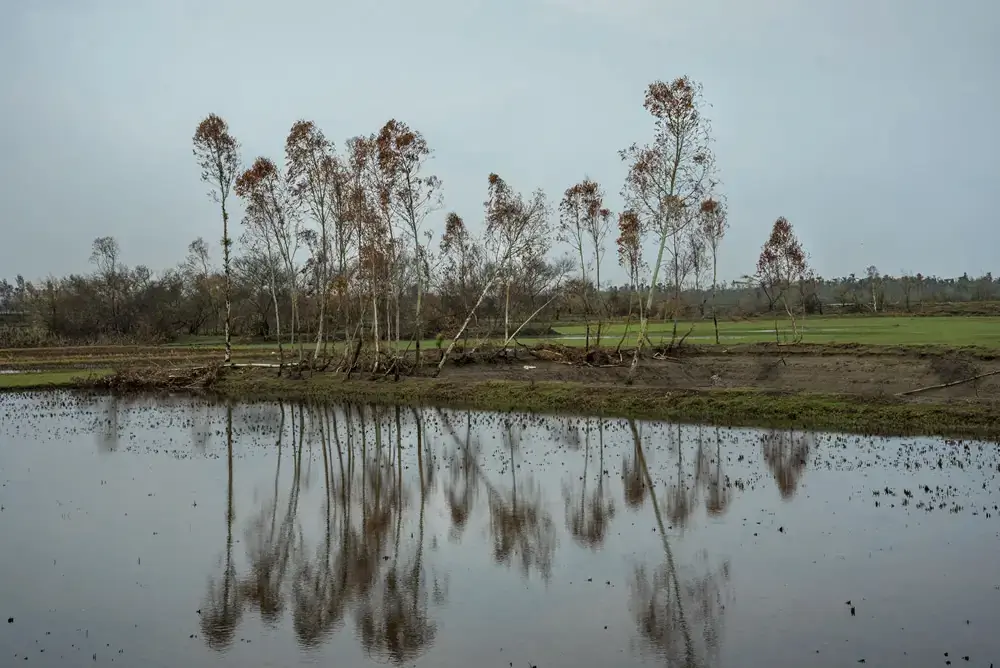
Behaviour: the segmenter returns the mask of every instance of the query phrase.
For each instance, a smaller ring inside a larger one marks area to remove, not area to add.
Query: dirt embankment
[[[488,351],[470,357],[460,354],[443,368],[440,379],[455,382],[497,381],[562,382],[608,387],[623,386],[681,391],[744,389],[768,392],[836,394],[871,398],[889,397],[937,385],[949,386],[906,395],[911,401],[945,401],[1000,402],[1000,351],[972,347],[908,346],[747,344],[730,346],[692,345],[679,350],[654,352],[641,360],[632,381],[628,383],[631,358],[627,351],[602,350],[588,353],[577,347],[544,345],[504,352]],[[223,351],[210,348],[172,348],[149,346],[96,346],[40,349],[10,349],[0,351],[0,370],[109,368],[130,369],[133,379],[146,373],[152,383],[176,369],[197,366],[212,367],[219,362]],[[273,350],[237,351],[236,360],[243,363],[276,363]],[[439,351],[425,350],[423,368],[408,375],[422,377],[432,375]],[[371,361],[360,360],[354,380],[385,380],[383,373],[370,374]],[[257,374],[277,373],[262,367]],[[961,381],[993,372],[975,381]]]
[[[818,345],[779,346],[758,344],[726,348],[703,346],[687,348],[679,354],[659,355],[641,360],[633,380],[633,386],[677,390],[751,389],[765,392],[843,394],[864,397],[887,397],[937,385],[950,385],[907,395],[913,401],[939,401],[951,399],[973,401],[1000,402],[1000,354],[973,348],[844,346]],[[629,358],[623,354],[620,359],[613,355],[602,364],[581,364],[575,349],[555,349],[550,347],[534,354],[521,353],[516,360],[445,367],[441,377],[451,379],[542,381],[559,381],[612,386],[626,384],[629,373]],[[975,381],[958,382],[992,373]],[[549,351],[565,353],[553,355]]]
[[[628,354],[605,350],[588,353],[579,348],[547,345],[458,355],[434,377],[438,351],[424,351],[424,367],[415,371],[412,357],[387,371],[371,372],[373,359],[362,359],[350,377],[335,370],[338,360],[328,360],[324,370],[284,369],[280,377],[269,350],[237,356],[233,368],[221,366],[222,350],[169,350],[70,349],[47,355],[18,354],[18,368],[80,369],[81,376],[55,383],[42,372],[32,387],[67,386],[102,388],[122,392],[149,391],[208,391],[234,398],[448,405],[467,408],[632,416],[739,426],[786,427],[887,434],[929,434],[1000,439],[1000,358],[996,351],[972,348],[749,344],[738,346],[686,346],[681,350],[653,351],[642,359],[630,383]],[[84,380],[88,369],[103,368],[104,372]],[[27,389],[23,379],[7,388]],[[11,364],[0,356],[0,370]]]

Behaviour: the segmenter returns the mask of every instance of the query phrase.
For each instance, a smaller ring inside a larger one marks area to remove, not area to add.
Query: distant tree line
[[[199,238],[190,244],[188,256],[174,268],[155,274],[142,265],[131,267],[120,259],[117,241],[107,237],[95,240],[95,271],[35,281],[0,279],[0,345],[44,345],[62,342],[134,341],[141,342],[168,341],[191,335],[223,335],[223,275],[210,258],[207,244]],[[928,314],[961,313],[1000,314],[1000,281],[988,274],[978,277],[945,278],[921,275],[867,275],[814,280],[802,286],[806,311],[815,314]],[[576,284],[570,278],[557,285],[558,276],[566,274],[566,261],[547,261],[511,284],[509,309],[515,320],[543,307],[527,334],[536,334],[566,323],[583,323],[588,306],[572,294]],[[233,332],[237,337],[275,339],[277,332],[267,265],[250,253],[235,256],[232,289]],[[468,281],[465,286],[439,277],[425,296],[428,338],[453,330],[483,281]],[[758,284],[741,281],[721,282],[716,293],[719,318],[730,319],[759,316],[781,310]],[[607,309],[608,321],[625,322],[635,293],[648,290],[648,285],[609,284],[599,294]],[[505,301],[494,293],[481,303],[471,335],[502,335]],[[682,292],[681,319],[711,319],[709,290],[694,288],[690,281]],[[315,336],[316,297],[311,291],[299,296],[299,336],[310,339]],[[651,319],[669,322],[674,307],[667,284],[660,284]],[[277,294],[283,320],[291,321],[290,294],[282,288]],[[412,305],[416,295],[412,285],[401,297],[401,306]],[[406,335],[413,321],[404,316],[399,323]],[[343,340],[343,332],[329,335]]]
[[[444,229],[433,233],[427,220],[443,206],[441,181],[430,172],[431,150],[421,133],[394,119],[374,134],[349,138],[339,150],[312,121],[295,121],[286,139],[283,166],[263,155],[246,164],[226,121],[213,113],[200,122],[193,136],[194,157],[222,221],[221,245],[195,238],[178,266],[155,273],[143,265],[129,266],[113,236],[93,240],[90,273],[28,281],[21,277],[0,281],[0,345],[35,345],[88,341],[165,341],[188,335],[216,334],[224,336],[228,361],[231,336],[273,339],[301,360],[328,356],[330,341],[348,341],[348,349],[366,346],[377,359],[408,346],[420,359],[420,341],[433,337],[448,352],[458,341],[491,337],[505,342],[548,331],[555,322],[585,323],[588,346],[601,344],[607,322],[628,322],[637,364],[650,320],[672,321],[674,338],[680,321],[696,318],[714,320],[780,312],[794,321],[799,313],[938,312],[947,303],[990,302],[1000,287],[991,275],[950,279],[917,275],[889,276],[870,266],[863,274],[827,280],[815,275],[789,221],[777,218],[753,271],[736,281],[719,281],[718,251],[728,229],[727,206],[719,187],[700,87],[686,77],[649,85],[644,104],[653,121],[651,141],[620,151],[628,170],[622,193],[625,209],[615,214],[605,204],[605,189],[587,177],[566,189],[554,207],[542,191],[521,192],[495,172],[485,179],[486,195],[479,223],[470,227],[456,211],[444,214]],[[614,285],[609,274],[626,275],[626,283]],[[238,202],[242,219],[230,219]]]

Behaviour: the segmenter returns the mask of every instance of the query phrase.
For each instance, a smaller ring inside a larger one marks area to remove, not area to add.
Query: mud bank
[[[888,435],[934,435],[1000,439],[1000,363],[994,351],[971,348],[834,345],[688,346],[681,355],[661,354],[644,360],[630,383],[627,357],[606,349],[589,355],[579,348],[542,346],[504,355],[486,354],[445,366],[436,379],[430,366],[398,376],[357,370],[349,380],[334,371],[279,374],[260,358],[231,369],[205,363],[203,350],[190,358],[177,354],[166,364],[138,355],[133,363],[118,363],[114,372],[92,368],[116,351],[97,349],[89,359],[91,369],[60,367],[58,374],[6,375],[0,382],[16,380],[8,389],[39,389],[49,387],[94,387],[122,392],[208,392],[234,399],[282,399],[365,402],[649,418],[733,426],[790,427]],[[64,355],[75,362],[87,356],[83,349]]]

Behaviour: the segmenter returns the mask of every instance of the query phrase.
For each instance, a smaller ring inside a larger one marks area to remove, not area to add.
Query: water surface
[[[661,423],[356,406],[323,407],[273,403],[225,405],[191,398],[131,399],[64,393],[0,395],[0,665],[251,666],[328,665],[553,666],[849,666],[987,666],[1000,660],[1000,516],[1000,461],[995,444],[923,439],[877,439],[784,431],[731,430]]]

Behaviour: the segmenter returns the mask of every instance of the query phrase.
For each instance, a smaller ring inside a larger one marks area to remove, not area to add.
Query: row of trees
[[[482,233],[474,235],[458,213],[447,213],[444,234],[435,250],[426,221],[442,202],[440,180],[427,168],[431,151],[423,135],[393,118],[377,134],[349,139],[341,152],[312,121],[297,120],[286,137],[284,170],[267,157],[258,157],[244,169],[239,144],[223,119],[213,113],[200,122],[193,139],[195,157],[221,211],[225,315],[226,361],[230,361],[231,271],[228,203],[232,192],[244,201],[244,238],[247,248],[263,258],[268,270],[278,341],[287,329],[289,345],[300,328],[299,294],[310,289],[317,301],[313,362],[324,353],[329,330],[340,332],[356,356],[364,340],[369,341],[378,360],[380,341],[394,341],[394,355],[407,339],[414,347],[418,367],[425,330],[425,299],[434,276],[461,294],[467,310],[460,324],[450,326],[451,341],[439,360],[439,370],[489,295],[503,302],[503,346],[507,345],[522,327],[511,329],[511,293],[516,276],[550,274],[548,289],[570,278],[569,291],[581,304],[589,343],[591,318],[598,314],[597,343],[605,310],[600,274],[615,215],[604,204],[604,190],[588,177],[567,189],[558,207],[557,237],[571,246],[575,259],[539,273],[551,252],[550,207],[544,192],[521,193],[495,172],[488,176]],[[716,194],[715,165],[700,87],[685,76],[668,83],[656,81],[648,87],[644,105],[653,118],[653,141],[621,151],[629,171],[622,193],[628,207],[617,216],[619,261],[636,281],[644,273],[643,248],[648,243],[657,250],[645,296],[640,300],[633,369],[639,360],[661,271],[669,274],[675,337],[684,281],[711,256],[713,292],[717,281],[717,251],[727,227],[725,205]],[[775,254],[789,249],[773,246],[761,256],[762,271],[790,314],[786,283],[804,278],[804,255],[797,264]],[[283,329],[278,292],[289,294],[291,322]],[[295,259],[301,245],[307,253],[301,266]],[[550,299],[524,320],[521,327],[549,303]],[[403,296],[413,296],[408,309],[404,309]]]
[[[613,319],[637,324],[628,334],[636,343],[633,366],[647,343],[649,319],[672,319],[675,338],[680,319],[698,316],[718,321],[718,315],[778,310],[790,316],[834,303],[850,310],[882,311],[904,301],[907,308],[946,293],[993,296],[994,279],[946,284],[919,276],[890,279],[871,266],[864,277],[825,281],[813,275],[789,221],[777,219],[753,273],[729,284],[719,282],[718,252],[728,228],[726,199],[721,195],[700,85],[685,77],[649,85],[644,103],[652,119],[652,140],[620,151],[628,173],[621,192],[626,209],[612,212],[602,186],[587,177],[566,189],[554,207],[542,191],[521,192],[496,173],[488,176],[481,224],[470,225],[456,212],[445,213],[443,232],[436,235],[428,221],[443,205],[441,180],[430,172],[431,149],[421,133],[394,119],[374,134],[350,138],[338,149],[311,120],[295,121],[286,137],[283,165],[263,155],[245,164],[238,141],[223,118],[210,114],[195,128],[193,154],[222,217],[221,270],[214,266],[210,244],[197,238],[181,265],[156,276],[146,268],[125,266],[116,240],[106,236],[93,242],[94,275],[0,284],[0,311],[11,311],[38,326],[28,339],[169,338],[181,333],[222,332],[230,361],[232,333],[266,335],[297,351],[299,359],[326,357],[330,340],[347,340],[347,352],[368,344],[377,360],[408,346],[420,361],[422,340],[429,334],[449,343],[440,365],[461,338],[493,336],[504,343],[547,327],[537,323],[569,318],[586,323],[587,345],[602,343],[604,324]],[[607,253],[613,238],[617,266],[629,277],[623,286],[610,285]],[[237,207],[244,213],[238,224],[230,218]]]
[[[207,243],[199,238],[190,244],[188,254],[177,266],[155,274],[146,267],[127,265],[115,238],[103,237],[94,241],[93,272],[33,282],[19,276],[11,281],[0,279],[0,347],[86,341],[165,341],[181,336],[221,334],[223,328],[222,273],[216,268]],[[793,310],[819,313],[996,313],[1000,282],[992,276],[945,278],[910,275],[890,276],[873,270],[864,274],[830,279],[815,277],[800,283],[790,297]],[[556,278],[565,272],[566,261],[539,263],[536,274],[521,274],[512,281],[509,303],[488,296],[479,307],[470,330],[481,335],[502,332],[504,306],[515,321],[539,310],[536,326],[523,329],[520,335],[543,332],[562,323],[590,320],[594,327],[593,343],[598,343],[602,322],[625,322],[644,306],[635,295],[648,289],[645,283],[606,286],[600,291],[590,284],[587,305],[578,297],[581,284],[566,278],[560,286]],[[252,253],[239,253],[233,261],[231,292],[232,333],[243,338],[274,338],[277,328],[267,264]],[[423,301],[428,334],[446,331],[466,316],[477,287],[434,279]],[[784,310],[760,281],[745,279],[718,283],[717,316],[725,319],[751,317]],[[692,276],[683,286],[679,311],[683,319],[710,318],[711,289],[696,288]],[[288,337],[315,337],[316,301],[311,293],[297,296],[299,328]],[[660,283],[650,318],[669,319],[674,303],[667,284]],[[277,291],[281,322],[291,322],[291,296],[284,286]],[[412,292],[401,296],[404,307],[411,301]],[[463,262],[471,264],[467,250]],[[603,314],[593,306],[600,303]]]

